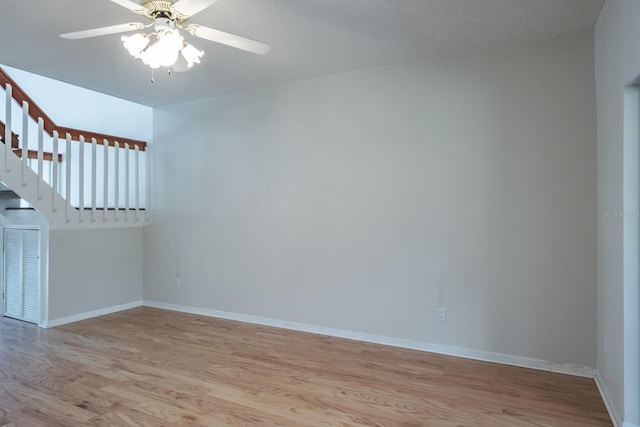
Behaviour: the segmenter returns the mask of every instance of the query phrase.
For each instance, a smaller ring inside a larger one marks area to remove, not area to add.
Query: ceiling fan
[[[130,35],[123,35],[121,39],[125,47],[132,56],[140,59],[151,68],[168,67],[175,71],[185,71],[191,68],[194,63],[199,63],[201,58],[204,53],[185,41],[179,30],[183,30],[194,36],[253,53],[263,55],[269,51],[269,46],[264,43],[196,24],[189,24],[189,18],[217,2],[217,0],[179,0],[175,2],[167,0],[149,0],[142,4],[129,0],[109,0],[147,18],[150,22],[146,24],[137,22],[119,24],[105,27],[62,34],[60,36],[66,39],[81,39],[140,30],[153,29],[150,33],[140,32]]]

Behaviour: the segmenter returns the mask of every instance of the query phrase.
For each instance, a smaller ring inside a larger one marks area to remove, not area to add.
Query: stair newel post
[[[114,211],[114,221],[118,222],[119,206],[119,178],[120,174],[119,169],[120,146],[117,140],[114,143],[115,158],[114,161],[114,194],[115,198]]]
[[[130,208],[130,148],[128,143],[124,143],[125,157],[125,221],[128,221],[128,216]]]
[[[92,138],[91,143],[91,164],[92,177],[91,198],[91,221],[94,222],[96,221],[95,216],[96,216],[97,186],[97,142],[96,138]]]
[[[66,200],[65,207],[65,219],[67,223],[70,222],[69,212],[69,208],[71,201],[71,162],[72,158],[71,151],[71,136],[68,132],[66,135],[65,168],[65,196]]]
[[[139,155],[140,151],[138,145],[134,145],[134,150],[135,158],[134,156],[135,170],[135,220],[137,221],[139,220],[140,200],[140,178]]]
[[[58,149],[59,139],[59,135],[58,131],[53,130],[53,153],[51,165],[52,169],[52,212],[56,212],[56,194],[58,191],[58,170],[59,166],[58,157],[59,147]]]
[[[79,138],[79,168],[78,172],[79,202],[79,216],[80,222],[83,222],[84,212],[84,183],[85,179],[84,166],[84,151],[85,141],[84,136],[81,135]]]
[[[8,158],[11,151],[12,135],[11,127],[12,117],[12,86],[7,83],[6,88],[5,126],[4,144],[5,164],[5,171],[10,173],[10,169],[8,165]]]
[[[109,176],[108,169],[109,161],[108,163],[109,151],[109,144],[108,140],[104,139],[103,142],[103,222],[107,222],[108,200],[108,180]]]
[[[37,185],[37,199],[40,200],[42,199],[41,188],[41,183],[44,177],[43,168],[43,162],[44,140],[44,121],[41,116],[38,119],[38,141],[37,164],[37,172],[38,176]]]
[[[21,151],[22,155],[22,159],[21,170],[22,174],[21,179],[23,187],[27,185],[26,180],[26,170],[28,167],[28,146],[29,112],[29,105],[27,101],[23,101],[22,106],[22,137],[21,135],[22,143]]]

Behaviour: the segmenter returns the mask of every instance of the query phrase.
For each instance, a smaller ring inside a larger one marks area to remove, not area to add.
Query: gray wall
[[[143,266],[143,228],[111,228],[88,230],[51,230],[49,239],[49,321],[101,309],[142,300]]]
[[[595,33],[595,53],[598,124],[598,211],[623,211],[623,101],[624,87],[634,79],[640,71],[640,2],[633,0],[608,0],[600,14]],[[597,368],[610,392],[615,404],[628,423],[640,424],[639,407],[640,397],[637,392],[624,396],[624,356],[625,346],[623,333],[624,317],[623,307],[624,287],[623,242],[623,218],[599,215],[598,224],[598,359]],[[639,378],[628,378],[628,380],[638,382]],[[637,335],[640,327],[635,325]],[[636,355],[635,363],[640,363]]]
[[[145,299],[474,349],[593,366],[596,360],[596,141],[592,32],[473,56],[366,70],[294,83],[245,94],[154,110],[154,224],[145,230]],[[447,307],[447,323],[436,322],[436,306]],[[173,287],[176,276],[182,278],[182,289]]]

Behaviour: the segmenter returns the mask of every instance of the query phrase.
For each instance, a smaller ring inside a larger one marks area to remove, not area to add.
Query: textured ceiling
[[[147,105],[158,106],[183,102],[290,81],[375,66],[428,59],[440,55],[463,53],[525,42],[593,29],[604,0],[222,0],[192,18],[193,22],[268,43],[272,50],[265,56],[255,55],[200,39],[189,38],[190,42],[206,52],[201,62],[190,71],[169,76],[164,72],[156,70],[155,83],[150,82],[151,70],[125,51],[117,35],[81,40],[66,40],[57,36],[62,33],[127,22],[141,21],[139,16],[108,0],[2,0],[0,19],[0,63]]]

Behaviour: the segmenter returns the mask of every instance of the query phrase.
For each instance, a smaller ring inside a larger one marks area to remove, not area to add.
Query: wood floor
[[[47,330],[9,319],[0,319],[0,426],[178,426],[510,426],[612,426],[593,380],[352,341],[148,308],[139,308]]]

